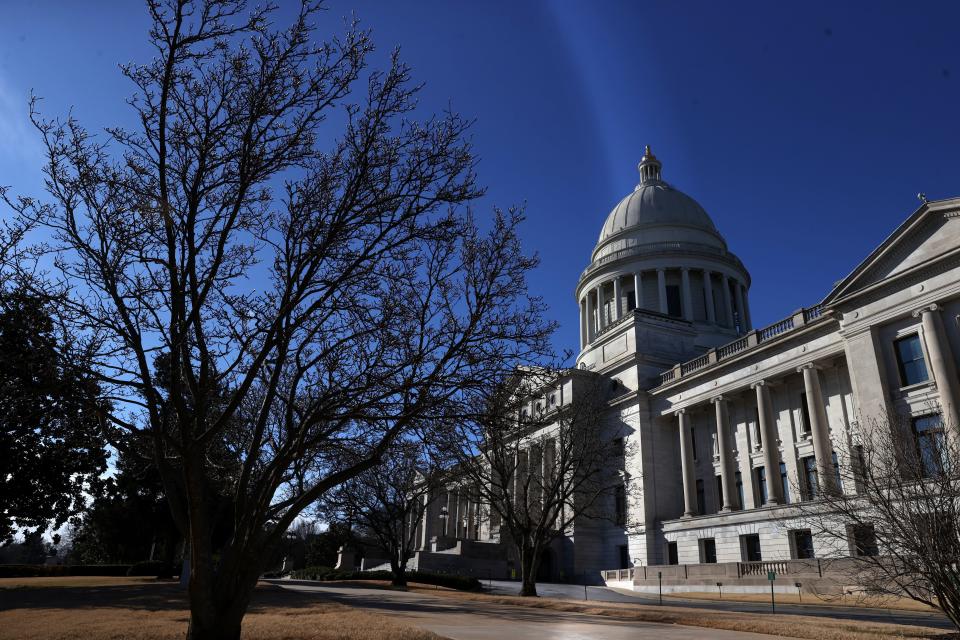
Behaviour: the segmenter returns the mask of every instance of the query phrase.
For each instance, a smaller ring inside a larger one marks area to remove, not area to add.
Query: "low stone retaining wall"
[[[784,561],[645,566],[603,572],[602,577],[607,585],[648,593],[713,592],[746,593],[770,593],[769,571],[775,574],[773,585],[774,591],[780,593],[793,593],[800,592],[824,594],[840,594],[858,588],[850,585],[855,581],[855,562],[849,559],[813,559]]]

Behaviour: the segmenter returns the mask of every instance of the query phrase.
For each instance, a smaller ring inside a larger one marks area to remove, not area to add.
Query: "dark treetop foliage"
[[[17,529],[45,529],[52,522],[57,528],[85,506],[84,491],[106,468],[104,420],[108,405],[101,399],[97,382],[77,366],[84,358],[57,329],[42,299],[22,291],[0,291],[0,541],[9,541]]]
[[[535,359],[545,350],[550,328],[541,321],[541,303],[527,295],[524,276],[537,263],[520,250],[517,212],[497,213],[484,234],[463,209],[479,195],[465,121],[454,113],[418,121],[415,112],[418,89],[395,53],[383,72],[365,68],[372,45],[369,34],[348,23],[343,36],[317,43],[318,6],[306,2],[291,27],[275,29],[270,5],[252,9],[235,0],[149,0],[154,59],[122,68],[135,87],[136,130],[110,129],[105,140],[92,135],[73,119],[48,121],[33,111],[33,118],[46,146],[48,200],[4,198],[22,217],[43,226],[51,239],[36,254],[53,257],[47,291],[58,300],[63,320],[81,329],[94,356],[92,368],[117,405],[113,423],[148,438],[176,521],[190,542],[190,637],[236,638],[260,565],[301,511],[343,482],[376,464],[399,436],[457,411],[457,397],[489,383],[517,361]],[[233,516],[231,539],[217,550],[213,538],[222,491],[229,490]],[[159,385],[153,362],[166,353],[169,376]]]

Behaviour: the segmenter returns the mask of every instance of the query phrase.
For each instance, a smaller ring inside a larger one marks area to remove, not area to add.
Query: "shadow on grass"
[[[33,610],[110,608],[152,611],[186,611],[188,607],[186,590],[173,581],[157,581],[157,583],[129,585],[60,587],[54,588],[28,586],[3,590],[0,599],[0,610],[27,609]],[[280,607],[288,609],[316,607],[317,601],[315,596],[288,591],[270,584],[258,584],[248,612],[254,613]]]

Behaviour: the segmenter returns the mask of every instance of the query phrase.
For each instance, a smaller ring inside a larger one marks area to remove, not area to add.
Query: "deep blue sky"
[[[526,245],[541,254],[543,264],[530,282],[562,324],[557,347],[575,348],[578,330],[573,289],[608,212],[637,183],[636,164],[648,143],[664,163],[664,178],[700,201],[752,274],[751,300],[755,325],[767,324],[819,299],[918,205],[918,190],[933,199],[960,195],[960,4],[953,2],[840,3],[598,2],[464,2],[388,2],[332,0],[322,29],[339,31],[342,17],[353,11],[373,32],[381,56],[397,44],[426,88],[421,103],[438,110],[448,105],[477,121],[474,130],[481,179],[490,189],[481,206],[527,204]],[[40,182],[38,147],[26,121],[26,95],[31,88],[44,97],[46,114],[64,114],[69,107],[92,128],[130,121],[123,99],[133,90],[116,69],[117,62],[146,59],[146,14],[140,3],[103,1],[6,3],[0,23],[0,183],[35,193]]]

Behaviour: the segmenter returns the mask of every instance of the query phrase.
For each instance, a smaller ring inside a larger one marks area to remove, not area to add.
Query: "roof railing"
[[[789,317],[772,324],[759,330],[752,331],[731,342],[717,348],[711,349],[704,354],[686,362],[677,364],[660,374],[660,386],[668,384],[717,362],[727,360],[751,348],[811,323],[824,317],[824,310],[822,305],[817,305],[801,309]]]

